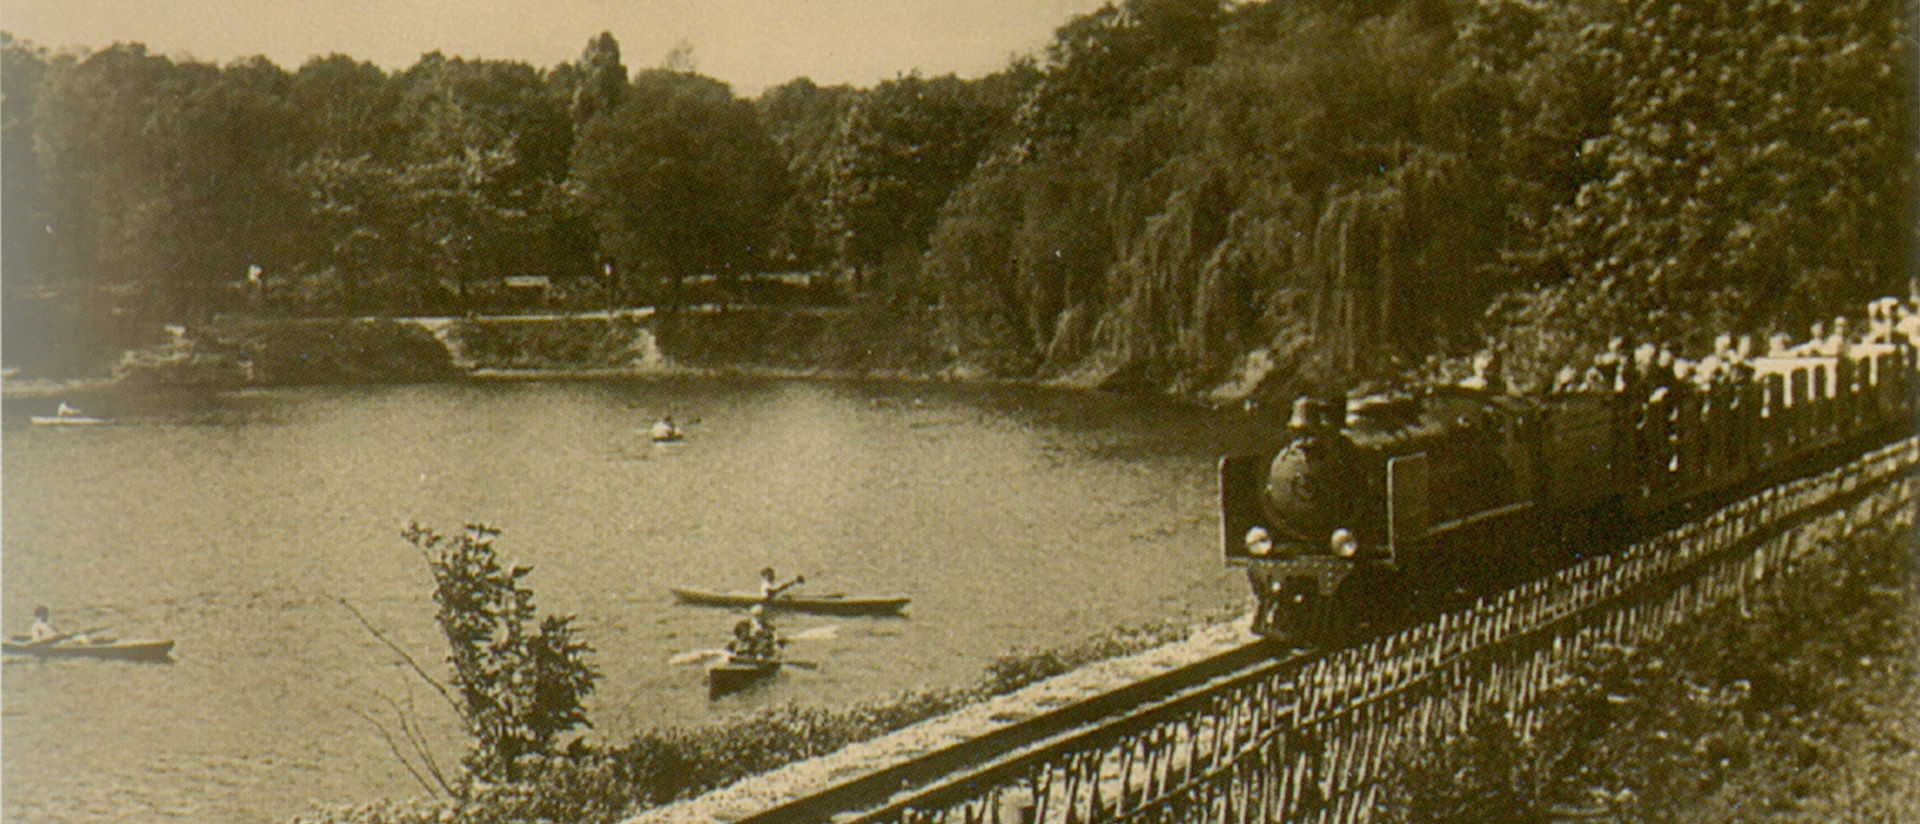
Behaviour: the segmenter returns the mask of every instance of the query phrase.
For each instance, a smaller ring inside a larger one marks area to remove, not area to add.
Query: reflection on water
[[[617,739],[658,723],[694,723],[777,703],[841,704],[920,685],[970,682],[997,652],[1063,643],[1113,626],[1218,610],[1241,595],[1213,551],[1212,456],[1250,436],[1233,418],[1170,404],[1013,388],[692,378],[667,380],[518,382],[256,391],[189,403],[121,404],[110,426],[65,429],[22,425],[33,410],[8,408],[0,445],[4,544],[0,568],[5,628],[23,631],[35,603],[51,604],[61,624],[178,640],[173,664],[85,661],[9,661],[0,671],[5,753],[0,778],[0,816],[9,822],[281,820],[311,805],[420,794],[381,736],[404,713],[425,723],[444,766],[459,760],[459,727],[449,710],[339,603],[343,598],[436,675],[445,671],[424,564],[397,531],[411,519],[449,530],[470,519],[501,527],[506,555],[536,567],[531,580],[544,610],[575,613],[604,676],[590,706],[596,735]],[[763,686],[709,703],[698,668],[666,665],[672,653],[718,645],[735,615],[671,603],[669,585],[747,589],[766,564],[822,590],[913,596],[905,618],[783,618],[783,630],[837,624],[838,638],[809,644],[819,671],[787,671]],[[663,411],[689,425],[685,442],[653,445],[643,429]]]

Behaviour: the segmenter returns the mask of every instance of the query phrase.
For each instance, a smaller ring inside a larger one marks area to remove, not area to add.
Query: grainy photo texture
[[[1351,824],[1910,821],[1920,813],[1920,586],[1914,526],[1920,380],[1915,11],[1899,0],[531,0],[11,1],[0,34],[0,818],[19,824],[305,822],[309,824],[1142,822]]]

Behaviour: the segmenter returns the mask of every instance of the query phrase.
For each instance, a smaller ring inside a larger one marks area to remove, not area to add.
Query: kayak
[[[32,424],[39,425],[69,426],[92,425],[101,425],[109,422],[105,419],[81,415],[69,415],[57,416],[30,416]]]
[[[759,660],[746,660],[729,657],[723,661],[709,665],[707,670],[709,697],[718,697],[741,689],[759,680],[772,676],[780,670],[782,662],[777,659]]]
[[[652,441],[656,443],[668,443],[681,441],[684,436],[677,432],[665,435],[655,434],[650,436]]]
[[[142,639],[124,640],[102,639],[84,642],[73,640],[44,644],[34,644],[24,636],[14,636],[0,644],[6,654],[18,654],[49,658],[82,657],[122,660],[161,660],[167,658],[174,644],[173,640],[158,640]]]
[[[764,601],[773,609],[807,613],[841,615],[885,614],[898,613],[911,599],[906,596],[861,597],[836,594],[806,595],[783,595]],[[758,594],[741,592],[718,592],[689,588],[674,587],[670,590],[680,602],[702,606],[747,607],[764,602]]]

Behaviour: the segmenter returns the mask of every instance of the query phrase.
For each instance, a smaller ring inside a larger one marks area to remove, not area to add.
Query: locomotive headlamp
[[[1245,537],[1245,544],[1248,555],[1254,557],[1264,557],[1270,554],[1273,548],[1273,544],[1267,530],[1259,526],[1255,526],[1249,529]]]
[[[1342,558],[1353,558],[1357,552],[1359,547],[1357,540],[1352,532],[1345,528],[1337,528],[1331,534],[1329,540],[1330,548],[1335,555]]]

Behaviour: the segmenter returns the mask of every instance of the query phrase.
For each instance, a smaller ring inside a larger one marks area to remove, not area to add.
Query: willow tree
[[[1426,354],[1470,347],[1478,343],[1474,328],[1480,310],[1503,283],[1485,276],[1481,267],[1490,255],[1494,236],[1486,226],[1497,218],[1486,196],[1490,183],[1457,156],[1422,147],[1402,147],[1400,166],[1329,198],[1314,229],[1312,327],[1315,337],[1331,349],[1338,376],[1348,380],[1403,375]]]

